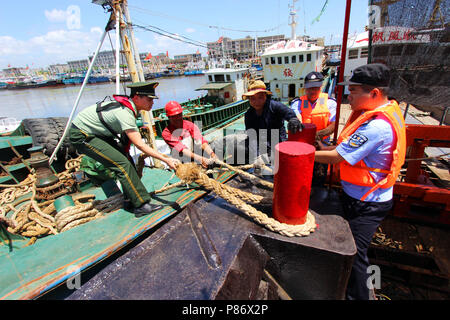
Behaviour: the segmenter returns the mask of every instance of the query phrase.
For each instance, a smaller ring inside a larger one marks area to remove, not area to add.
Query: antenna
[[[296,33],[297,19],[295,6],[295,2],[299,1],[297,0],[292,0],[292,5],[288,5],[288,6],[290,9],[290,21],[289,25],[291,26],[291,40],[295,40],[296,38]]]

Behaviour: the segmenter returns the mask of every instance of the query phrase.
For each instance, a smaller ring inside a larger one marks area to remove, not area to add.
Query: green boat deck
[[[32,245],[25,246],[30,239],[11,234],[7,235],[5,229],[1,230],[0,263],[0,299],[30,299],[38,297],[53,288],[61,284],[72,276],[88,268],[110,256],[117,251],[145,232],[151,229],[178,212],[189,204],[207,193],[191,184],[191,188],[183,187],[175,188],[156,195],[153,201],[164,205],[162,209],[141,218],[136,218],[133,214],[121,209],[108,214],[102,217],[61,233],[40,238]],[[142,180],[149,192],[161,188],[172,176],[171,172],[159,169],[153,169],[145,168]],[[107,198],[101,188],[93,188],[85,191],[85,193],[95,194],[97,201]],[[216,177],[216,181],[225,182],[233,176],[233,172],[226,172]],[[173,177],[171,183],[179,182],[179,178]],[[6,239],[11,238],[11,243]]]

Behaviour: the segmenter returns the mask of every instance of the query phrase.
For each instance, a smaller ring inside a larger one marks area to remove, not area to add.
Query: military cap
[[[154,99],[158,99],[158,98],[155,93],[155,88],[160,84],[157,82],[136,82],[126,86],[131,89],[131,96],[136,95],[134,94],[141,95],[145,95],[149,97]]]
[[[320,87],[322,86],[323,79],[324,79],[323,75],[319,72],[311,72],[307,74],[305,78],[305,88]]]

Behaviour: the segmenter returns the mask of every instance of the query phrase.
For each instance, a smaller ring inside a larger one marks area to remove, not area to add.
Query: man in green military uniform
[[[113,95],[114,101],[101,102],[86,108],[79,113],[73,122],[69,134],[70,140],[79,153],[83,153],[101,163],[106,167],[115,172],[122,186],[125,198],[130,200],[134,212],[137,217],[148,214],[163,207],[150,203],[151,197],[140,179],[128,153],[129,145],[133,144],[142,152],[147,155],[163,161],[173,170],[179,162],[178,160],[165,156],[145,143],[140,134],[136,122],[139,111],[150,111],[153,105],[153,99],[157,99],[155,92],[158,82],[149,83],[141,82],[128,85],[131,90],[130,96],[120,95]],[[116,135],[120,135],[120,143],[115,142]]]

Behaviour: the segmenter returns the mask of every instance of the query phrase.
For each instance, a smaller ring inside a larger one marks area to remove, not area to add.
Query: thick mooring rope
[[[241,176],[248,179],[253,182],[269,188],[273,190],[273,183],[269,182],[247,172],[237,167],[234,167],[230,165],[225,162],[218,159],[214,161],[219,165],[227,168],[234,171]],[[261,166],[257,163],[254,164],[253,167],[257,166]]]
[[[98,218],[102,216],[106,213],[114,211],[122,207],[123,203],[123,195],[120,194],[102,201],[93,201],[95,195],[80,195],[73,198],[75,205],[64,209],[57,213],[54,204],[54,199],[39,203],[35,200],[36,192],[35,182],[36,178],[35,174],[31,174],[22,182],[15,185],[1,185],[1,187],[7,187],[0,193],[0,223],[6,224],[8,232],[28,237],[34,238],[66,231],[74,227]],[[79,169],[82,156],[81,154],[78,158],[67,161],[65,166],[66,170],[57,175],[61,182],[71,178],[71,172]],[[29,197],[16,201],[16,199],[31,192],[33,194]],[[6,217],[6,214],[10,211],[14,212],[11,217]]]
[[[306,221],[303,225],[292,225],[280,222],[268,216],[245,202],[248,201],[248,193],[242,191],[238,189],[227,186],[225,187],[220,183],[208,177],[199,166],[193,163],[189,163],[187,164],[182,164],[177,167],[176,174],[180,179],[188,183],[194,182],[202,186],[206,189],[214,192],[219,196],[226,200],[241,210],[247,215],[263,226],[270,230],[289,237],[298,236],[304,236],[308,235],[316,229],[315,217],[308,210]]]

